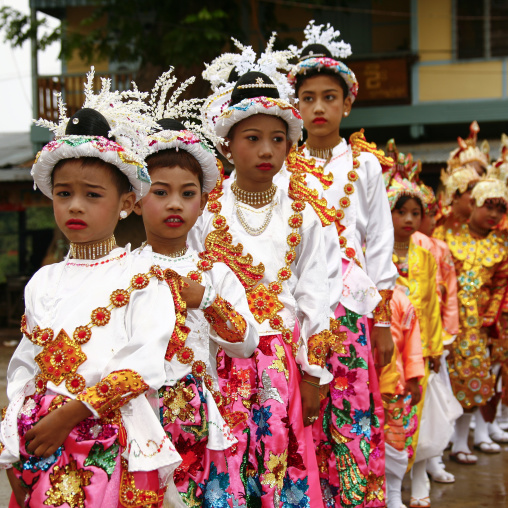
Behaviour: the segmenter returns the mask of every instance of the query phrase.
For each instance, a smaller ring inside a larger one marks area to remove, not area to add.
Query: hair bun
[[[66,135],[98,136],[114,140],[114,138],[109,136],[111,128],[105,117],[99,112],[90,108],[82,108],[75,113],[69,120],[65,132]]]
[[[169,130],[172,131],[181,131],[186,130],[186,127],[180,122],[174,119],[168,118],[164,118],[157,121],[157,124],[160,125],[163,131]]]
[[[308,58],[315,58],[322,57],[333,58],[332,54],[327,47],[322,44],[313,43],[308,45],[303,48],[300,58],[300,61],[304,60]]]
[[[240,77],[237,82],[233,90],[231,97],[231,105],[239,104],[242,100],[260,97],[268,97],[278,99],[280,96],[276,86],[270,78],[266,74],[255,71],[250,71]]]

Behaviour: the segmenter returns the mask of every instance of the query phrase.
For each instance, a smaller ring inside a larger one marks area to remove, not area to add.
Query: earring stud
[[[127,211],[123,210],[121,210],[119,216],[120,216],[120,220],[127,218],[128,214]]]

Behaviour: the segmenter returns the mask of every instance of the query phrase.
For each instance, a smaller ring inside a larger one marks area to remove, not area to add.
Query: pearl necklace
[[[235,196],[237,200],[242,202],[251,206],[262,205],[266,205],[272,201],[277,189],[276,185],[272,183],[271,187],[268,190],[259,192],[260,191],[252,192],[243,190],[239,188],[235,181],[231,185],[231,189]]]
[[[239,205],[238,199],[235,194],[234,204],[236,212],[237,217],[242,226],[247,233],[252,236],[259,236],[265,231],[269,224],[273,215],[273,211],[276,201],[277,200],[272,199],[263,222],[259,227],[255,228],[251,227],[248,223]]]
[[[100,258],[109,254],[116,244],[116,240],[113,234],[105,240],[93,243],[82,244],[80,243],[70,243],[70,254],[73,259],[79,259],[94,260]]]

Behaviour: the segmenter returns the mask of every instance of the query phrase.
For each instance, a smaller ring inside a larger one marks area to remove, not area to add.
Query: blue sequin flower
[[[298,479],[294,483],[286,474],[281,493],[281,500],[283,508],[305,508],[310,507],[310,501],[307,495],[308,489],[308,478]]]
[[[332,485],[325,479],[321,477],[320,481],[321,487],[321,491],[323,496],[323,500],[326,508],[333,508],[336,506],[335,499],[339,492],[338,488]]]
[[[208,479],[205,479],[205,483],[199,485],[203,493],[203,508],[229,508],[228,500],[232,498],[232,495],[226,491],[230,484],[228,473],[217,473],[217,469],[214,463],[212,462],[210,467],[210,471]]]
[[[261,406],[259,410],[254,409],[253,414],[253,421],[257,424],[258,428],[256,430],[256,437],[258,442],[262,437],[268,436],[272,436],[270,429],[270,425],[268,421],[272,415],[271,411],[270,413],[271,406],[266,406],[268,407]]]
[[[352,426],[351,432],[360,435],[364,435],[368,439],[370,439],[371,433],[371,413],[370,409],[365,411],[355,409],[354,419],[354,423]]]
[[[357,339],[357,341],[361,346],[365,346],[367,345],[366,332],[365,325],[364,323],[360,323],[362,333],[361,334]]]
[[[31,471],[33,473],[40,471],[47,471],[53,464],[57,462],[62,453],[63,448],[61,445],[51,456],[46,458],[42,458],[35,456],[31,456],[28,460],[23,463],[23,469]]]

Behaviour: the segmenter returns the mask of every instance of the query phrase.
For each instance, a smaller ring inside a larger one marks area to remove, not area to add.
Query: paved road
[[[475,466],[462,466],[450,462],[445,458],[448,470],[456,476],[456,484],[446,485],[433,483],[431,495],[432,508],[508,508],[508,446],[505,446],[501,454],[491,455],[479,454],[479,463]],[[9,359],[15,348],[6,346],[7,341],[19,336],[16,330],[10,331],[0,330],[0,408],[6,404],[6,371]],[[10,495],[10,490],[5,473],[1,472],[0,477],[0,508],[7,508]],[[409,478],[405,479],[403,493],[403,500],[408,506],[410,497]],[[68,508],[68,504],[64,504],[62,508]]]

